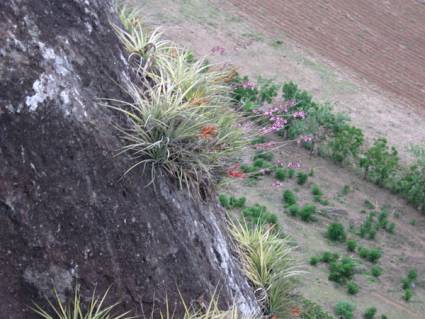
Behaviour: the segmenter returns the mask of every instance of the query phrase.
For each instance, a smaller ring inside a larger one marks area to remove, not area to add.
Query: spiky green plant
[[[112,26],[119,39],[128,53],[129,54],[128,59],[137,70],[139,75],[145,76],[145,72],[152,71],[156,66],[158,58],[159,59],[165,55],[169,55],[172,49],[172,45],[170,41],[163,39],[163,33],[159,27],[151,31],[142,23],[139,12],[135,9],[131,7],[123,5],[117,5],[116,10],[123,26],[123,28],[111,22]]]
[[[55,301],[48,300],[51,310],[50,312],[37,305],[33,308],[34,312],[44,319],[131,319],[136,317],[128,317],[129,312],[114,315],[112,312],[117,305],[117,303],[109,306],[104,305],[108,292],[107,290],[101,298],[95,296],[95,291],[93,294],[87,307],[82,304],[80,292],[78,286],[76,286],[73,299],[67,304],[62,301],[56,291],[54,291],[55,295]]]
[[[233,237],[239,245],[239,251],[245,273],[256,290],[259,302],[263,305],[265,312],[275,314],[279,317],[285,317],[289,308],[291,297],[293,293],[293,278],[303,273],[293,256],[293,248],[288,237],[284,237],[272,227],[259,224],[255,226],[249,226],[246,222],[230,221],[230,231]]]
[[[126,128],[118,127],[126,144],[122,149],[121,153],[128,153],[135,158],[136,163],[128,169],[126,173],[139,165],[151,165],[153,178],[155,175],[155,167],[159,167],[165,170],[169,175],[177,177],[180,186],[191,186],[208,185],[213,176],[213,171],[223,165],[222,160],[240,148],[243,144],[242,132],[235,126],[238,119],[235,114],[225,107],[217,106],[193,106],[184,99],[184,95],[176,93],[175,87],[170,85],[161,85],[153,87],[147,87],[142,90],[134,86],[129,91],[132,102],[109,100],[107,106],[126,115],[130,124]]]
[[[186,99],[194,105],[208,105],[220,104],[225,105],[230,103],[230,86],[224,83],[227,73],[225,70],[221,71],[206,63],[205,59],[202,58],[194,62],[188,62],[188,56],[189,52],[177,47],[171,49],[170,54],[163,54],[159,56],[157,61],[158,67],[157,73],[150,73],[149,76],[158,83],[165,82],[174,84],[178,90],[182,92]]]
[[[139,62],[131,64],[141,76],[140,81],[128,85],[128,92],[131,102],[111,100],[104,104],[124,114],[128,120],[128,125],[119,128],[125,144],[120,152],[128,153],[136,159],[135,164],[129,168],[127,172],[139,165],[145,167],[150,166],[153,178],[155,177],[156,167],[161,167],[168,174],[178,179],[180,187],[186,186],[191,190],[193,185],[198,191],[202,186],[210,185],[215,172],[224,166],[224,159],[242,147],[245,143],[242,132],[237,126],[240,116],[229,107],[229,88],[224,84],[225,72],[211,70],[202,60],[194,61],[188,58],[189,52],[163,39],[161,32],[157,30],[149,33],[132,9],[124,7],[117,10],[125,28],[114,26],[118,36],[128,52],[130,61],[135,56]]]

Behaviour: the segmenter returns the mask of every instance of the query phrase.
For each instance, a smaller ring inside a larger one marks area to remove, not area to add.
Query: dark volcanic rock
[[[83,296],[88,296],[96,286],[101,293],[111,286],[110,301],[123,300],[122,307],[139,313],[142,308],[149,311],[153,301],[160,304],[167,294],[170,302],[179,301],[178,288],[187,301],[203,296],[207,299],[218,286],[223,305],[234,298],[245,313],[255,308],[253,295],[231,254],[222,211],[213,203],[204,203],[190,198],[165,177],[159,177],[154,187],[146,187],[150,179],[137,169],[122,179],[122,174],[133,163],[128,157],[115,155],[121,141],[110,124],[121,120],[116,115],[95,103],[96,98],[124,98],[118,84],[125,83],[129,76],[124,56],[109,23],[115,20],[110,4],[102,0],[7,0],[0,3],[0,299],[0,317],[6,319],[36,318],[28,307],[34,302],[45,304],[44,297],[51,296],[54,286],[62,298],[70,294],[76,281],[81,284]]]

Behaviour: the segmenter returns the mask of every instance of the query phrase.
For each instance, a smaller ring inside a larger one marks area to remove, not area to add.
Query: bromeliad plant
[[[293,278],[303,273],[293,257],[293,248],[288,237],[283,237],[273,226],[260,224],[252,226],[244,222],[230,221],[230,231],[239,246],[239,253],[243,264],[243,268],[249,280],[256,290],[256,295],[266,314],[274,314],[279,318],[286,318],[290,311],[291,297],[293,294]]]
[[[159,167],[165,170],[169,175],[177,177],[181,187],[185,186],[208,185],[213,178],[213,171],[221,166],[221,160],[232,152],[240,148],[243,144],[241,132],[233,127],[238,119],[231,111],[221,106],[193,106],[186,100],[182,94],[177,94],[174,86],[168,85],[159,85],[142,89],[133,86],[129,92],[132,102],[114,101],[107,106],[126,115],[130,125],[126,128],[118,127],[126,144],[122,149],[121,153],[129,153],[137,162],[128,169],[126,173],[140,165],[146,166],[150,164],[153,178],[155,177],[155,168]]]
[[[229,106],[229,89],[226,85],[228,73],[224,71],[211,71],[203,60],[195,61],[188,58],[189,52],[179,48],[170,42],[162,39],[160,31],[147,32],[135,13],[128,9],[120,9],[120,16],[126,29],[114,26],[118,36],[128,52],[130,62],[136,57],[136,63],[130,63],[140,77],[138,82],[127,85],[130,101],[108,100],[107,106],[124,114],[127,119],[127,125],[118,127],[126,144],[120,153],[127,153],[135,159],[135,164],[128,169],[126,173],[138,166],[151,167],[152,181],[155,177],[156,168],[161,168],[169,175],[177,178],[180,186],[196,190],[211,185],[217,171],[224,166],[224,160],[242,147],[246,143],[238,123],[240,118]]]

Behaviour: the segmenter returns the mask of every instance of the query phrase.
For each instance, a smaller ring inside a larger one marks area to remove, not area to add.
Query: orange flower
[[[199,106],[204,104],[208,104],[208,99],[204,97],[196,97],[194,98],[190,101],[191,106],[192,105]]]
[[[214,125],[207,125],[201,129],[201,137],[205,139],[210,139],[216,136],[218,132],[218,128]]]
[[[296,307],[293,307],[291,310],[291,315],[294,317],[299,317],[301,315],[301,311],[300,308]]]
[[[228,176],[231,177],[241,178],[245,177],[245,174],[241,171],[240,170],[240,164],[238,163],[234,165],[228,170]]]

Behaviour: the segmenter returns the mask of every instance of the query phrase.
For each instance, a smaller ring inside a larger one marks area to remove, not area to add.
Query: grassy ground
[[[284,181],[280,187],[273,187],[274,176],[264,176],[254,183],[248,179],[228,179],[223,184],[221,192],[246,197],[248,206],[258,203],[267,207],[269,211],[277,214],[284,232],[292,236],[299,248],[297,253],[307,266],[309,274],[301,280],[300,293],[331,311],[337,301],[349,300],[357,304],[357,313],[361,314],[366,308],[376,306],[381,314],[385,314],[391,318],[421,318],[425,310],[425,289],[423,281],[419,281],[414,291],[414,296],[408,304],[402,298],[401,280],[413,266],[421,273],[425,273],[425,253],[422,249],[425,237],[421,230],[425,224],[425,217],[408,207],[400,200],[389,193],[370,184],[346,169],[337,167],[328,161],[317,157],[311,157],[309,153],[295,146],[289,145],[275,153],[274,161],[280,160],[284,163],[299,161],[303,166],[297,171],[309,172],[313,168],[314,174],[305,185],[299,186],[294,178]],[[342,256],[351,256],[358,262],[357,271],[354,280],[361,287],[357,296],[350,296],[346,291],[346,286],[336,284],[328,280],[329,269],[323,263],[315,267],[308,265],[310,257],[320,254],[325,251],[337,252]],[[378,280],[369,273],[373,264],[360,258],[357,253],[349,253],[344,243],[332,243],[325,236],[327,224],[338,222],[344,225],[349,239],[355,239],[359,245],[383,249],[383,255],[378,264],[384,271]],[[372,203],[377,211],[385,207],[389,212],[389,221],[396,224],[394,235],[380,229],[374,240],[362,239],[356,234],[360,225],[366,219],[367,213],[372,210],[366,206],[365,201]],[[317,222],[306,223],[286,213],[282,201],[283,190],[293,190],[301,206],[312,202],[318,207]],[[313,184],[317,184],[330,204],[324,205],[314,202],[311,188]],[[249,149],[241,158],[242,162],[250,163],[255,150]],[[350,225],[354,225],[355,231],[349,232]],[[412,219],[417,222],[412,226]],[[344,192],[348,187],[348,193]]]

